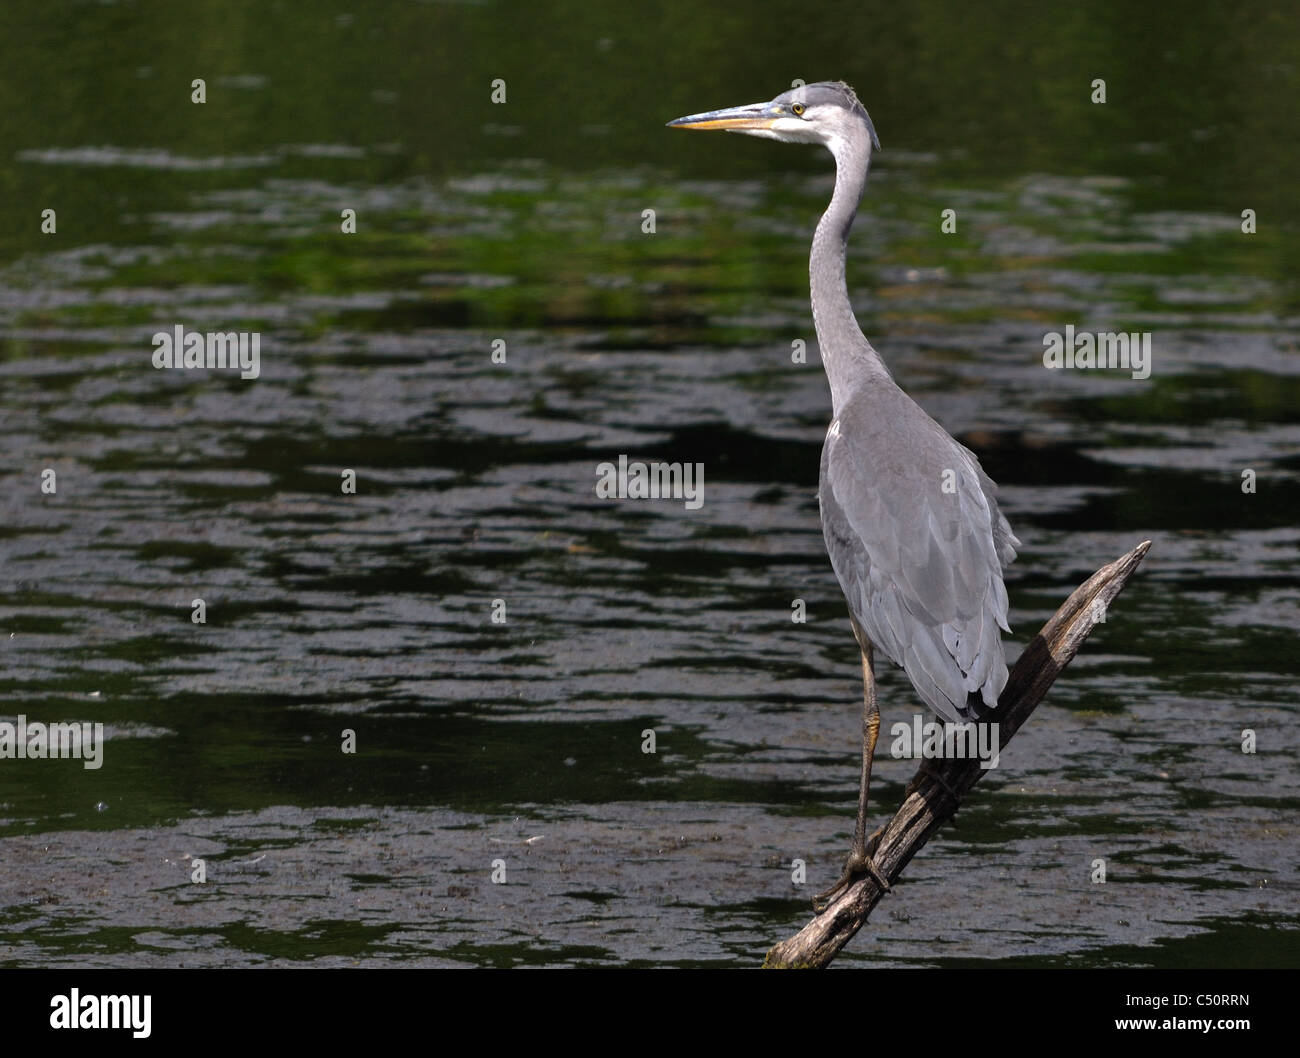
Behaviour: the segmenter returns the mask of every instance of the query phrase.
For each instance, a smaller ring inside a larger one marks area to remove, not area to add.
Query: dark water
[[[830,404],[807,309],[806,244],[831,187],[830,160],[809,149],[662,129],[677,114],[772,96],[797,75],[855,80],[884,140],[850,250],[850,288],[862,323],[904,387],[985,462],[1024,548],[1009,573],[1014,655],[1077,582],[1145,537],[1154,544],[1142,571],[958,818],[920,854],[841,960],[848,965],[1300,965],[1296,632],[1300,614],[1300,372],[1295,180],[1300,34],[1286,5],[1195,5],[1168,15],[1099,4],[1057,13],[939,4],[829,13],[750,3],[742,14],[681,3],[619,12],[574,5],[16,4],[0,16],[19,50],[0,75],[7,126],[0,176],[8,207],[0,248],[0,715],[105,724],[104,763],[0,760],[0,963],[8,965],[632,965],[751,965],[807,919],[809,894],[837,874],[852,829],[859,680],[843,602],[822,545],[814,490]],[[176,327],[261,333],[261,376],[153,369],[151,336]],[[1044,369],[1043,335],[1065,328],[1151,332],[1151,376]],[[619,457],[704,463],[704,505],[596,498],[596,466]],[[879,814],[896,806],[913,766],[884,757],[872,789]],[[886,727],[918,709],[905,677],[886,667],[880,692]],[[792,859],[808,861],[808,885],[791,884]],[[939,233],[940,210],[957,210],[957,233]],[[207,103],[190,103],[192,78],[207,78]],[[40,234],[41,210],[57,210],[57,234]],[[1107,104],[1088,102],[1095,77],[1107,79]],[[339,233],[341,210],[357,211],[357,234]]]

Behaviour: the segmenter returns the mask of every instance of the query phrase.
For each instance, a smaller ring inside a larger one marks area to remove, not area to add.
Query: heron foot
[[[841,876],[830,888],[814,897],[813,902],[814,910],[819,913],[825,910],[832,900],[843,892],[857,879],[864,875],[870,875],[883,892],[891,891],[891,886],[872,858],[883,827],[871,836],[866,848],[851,851]]]

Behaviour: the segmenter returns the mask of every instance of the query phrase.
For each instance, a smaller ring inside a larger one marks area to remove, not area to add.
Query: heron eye
[[[802,116],[806,109],[804,104],[796,102],[790,107],[795,116]]]

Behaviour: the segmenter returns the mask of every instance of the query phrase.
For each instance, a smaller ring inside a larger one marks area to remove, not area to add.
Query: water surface
[[[663,130],[672,116],[775,94],[794,76],[854,79],[884,139],[850,249],[849,283],[861,323],[908,392],[984,461],[1024,548],[1008,574],[1014,655],[1077,583],[1145,537],[1154,543],[1142,570],[1013,745],[840,959],[845,965],[1268,966],[1300,964],[1296,662],[1300,369],[1294,185],[1299,33],[1284,5],[1196,5],[1175,16],[1086,5],[1070,18],[950,4],[829,16],[756,3],[743,16],[666,3],[660,20],[572,5],[330,4],[299,10],[228,2],[181,13],[165,5],[14,4],[3,17],[26,44],[0,78],[10,124],[0,168],[10,212],[0,253],[0,714],[106,725],[105,765],[0,760],[0,963],[8,965],[751,965],[808,918],[810,893],[836,876],[853,826],[860,685],[855,646],[821,539],[815,481],[830,406],[807,305],[807,240],[831,189],[830,159],[805,148]],[[261,377],[152,369],[151,336],[174,327],[261,332]],[[1043,335],[1066,327],[1152,333],[1152,375],[1044,370]],[[704,463],[705,505],[596,498],[597,465],[619,457]],[[872,792],[880,816],[897,805],[912,766],[880,759]],[[882,670],[885,727],[919,708],[901,672]],[[1088,102],[1092,78],[1107,78],[1108,103]],[[57,235],[39,233],[44,208],[57,210]]]

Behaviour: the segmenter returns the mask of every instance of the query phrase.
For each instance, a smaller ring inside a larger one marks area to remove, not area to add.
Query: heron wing
[[[1002,568],[1014,558],[1017,541],[996,504],[993,485],[971,452],[953,439],[899,388],[880,385],[846,403],[828,433],[822,456],[820,503],[828,553],[855,620],[874,647],[903,668],[926,703],[943,719],[957,722],[972,716],[970,696],[975,693],[989,709],[995,705],[1008,676],[998,629],[1009,630]]]

